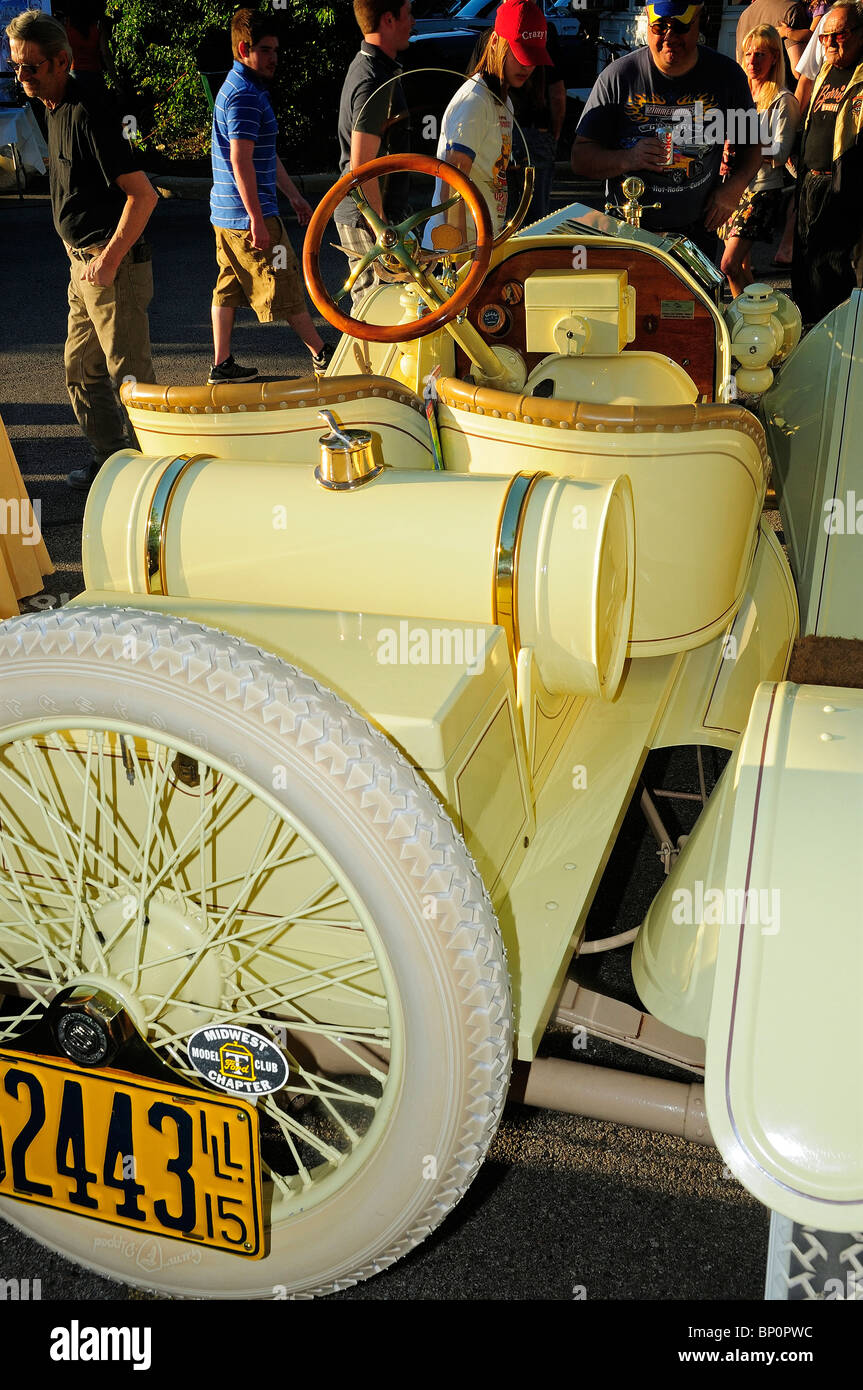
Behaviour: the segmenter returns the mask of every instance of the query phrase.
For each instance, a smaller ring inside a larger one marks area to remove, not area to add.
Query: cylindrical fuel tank
[[[578,481],[542,475],[476,476],[388,469],[356,491],[334,492],[319,485],[312,469],[277,463],[166,456],[158,459],[123,450],[107,462],[90,490],[84,526],[83,558],[86,587],[135,594],[153,593],[342,611],[346,610],[503,625],[514,647],[532,646],[545,686],[552,692],[611,697],[620,679],[631,622],[633,594],[633,510],[629,479]]]

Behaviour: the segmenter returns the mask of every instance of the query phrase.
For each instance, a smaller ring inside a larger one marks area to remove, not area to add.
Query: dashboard
[[[717,349],[715,320],[710,310],[670,267],[638,244],[619,246],[593,245],[586,237],[583,247],[585,270],[626,270],[629,285],[636,290],[635,337],[628,349],[662,353],[679,363],[694,381],[702,401],[713,401],[716,396]],[[529,374],[546,354],[526,351],[525,282],[535,271],[572,270],[574,249],[571,245],[520,250],[515,242],[511,254],[489,273],[481,290],[468,309],[468,318],[487,343],[515,349],[524,359]],[[470,365],[466,354],[457,351],[456,374],[468,378]]]

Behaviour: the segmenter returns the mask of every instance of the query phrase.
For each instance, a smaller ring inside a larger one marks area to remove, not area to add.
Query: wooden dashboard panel
[[[716,348],[715,325],[710,312],[668,266],[635,246],[621,247],[593,246],[586,240],[587,270],[626,269],[630,285],[636,289],[636,336],[629,348],[663,353],[683,366],[697,386],[702,400],[713,401],[715,393]],[[548,353],[527,353],[525,349],[525,316],[523,296],[514,304],[503,288],[513,284],[522,287],[527,277],[536,270],[572,269],[572,247],[559,246],[533,249],[511,255],[491,272],[468,310],[468,317],[487,342],[513,347],[523,355],[529,373]],[[491,334],[484,330],[480,317],[491,305],[505,310],[512,320],[505,332]],[[459,376],[469,375],[469,363],[465,354],[458,350],[456,371]]]

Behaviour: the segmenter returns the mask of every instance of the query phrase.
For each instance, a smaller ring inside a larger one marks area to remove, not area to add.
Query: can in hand
[[[670,168],[674,163],[674,135],[672,126],[661,125],[657,128],[655,133],[657,138],[665,145],[665,166]]]

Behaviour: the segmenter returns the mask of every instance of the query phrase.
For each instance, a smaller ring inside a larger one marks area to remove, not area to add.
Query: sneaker
[[[257,369],[252,367],[242,367],[234,361],[233,356],[229,355],[222,363],[211,368],[208,378],[208,384],[239,383],[250,381],[258,375]]]
[[[335,350],[331,344],[325,343],[320,353],[316,355],[312,353],[312,363],[314,371],[316,375],[322,375],[326,370],[333,357]]]
[[[66,481],[69,487],[78,491],[87,492],[100,469],[101,465],[94,463],[71,470],[67,476]]]

